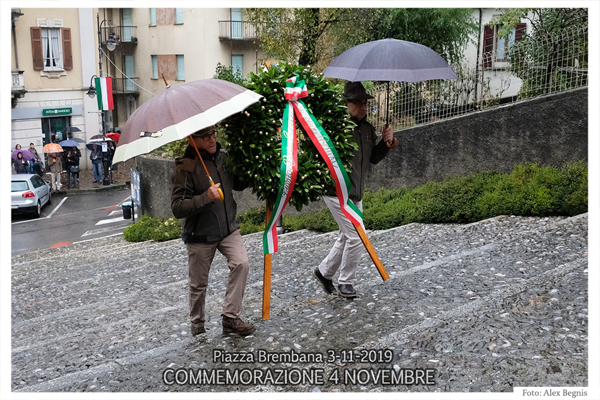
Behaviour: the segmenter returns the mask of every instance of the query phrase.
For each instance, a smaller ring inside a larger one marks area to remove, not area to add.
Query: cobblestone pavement
[[[340,392],[507,392],[516,387],[588,387],[588,308],[587,213],[576,217],[532,218],[502,216],[467,225],[439,225],[413,224],[385,231],[367,232],[391,278],[383,282],[366,252],[360,263],[356,287],[359,297],[353,300],[325,294],[311,272],[327,254],[335,239],[335,233],[318,235],[304,230],[280,236],[280,250],[273,258],[270,320],[262,320],[263,259],[260,234],[244,236],[251,265],[242,318],[255,324],[257,331],[248,337],[222,334],[220,314],[227,273],[226,260],[218,253],[211,271],[207,299],[207,334],[191,337],[188,319],[187,256],[182,241],[129,243],[118,236],[15,256],[12,260],[12,391],[119,392],[165,391]],[[218,385],[218,374],[228,374],[230,381]],[[260,362],[259,354],[271,355],[270,362]],[[219,359],[215,349],[229,352]],[[301,355],[305,360],[284,359]],[[283,361],[273,359],[283,353]]]

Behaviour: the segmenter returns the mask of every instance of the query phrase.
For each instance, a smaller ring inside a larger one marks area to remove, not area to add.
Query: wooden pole
[[[380,274],[383,280],[385,281],[389,279],[389,276],[386,271],[375,250],[371,244],[363,228],[360,225],[355,227],[363,243]]]
[[[272,254],[264,254],[264,266],[263,289],[263,295],[262,316],[263,320],[270,320],[270,303],[271,281],[271,270]],[[266,209],[266,216],[265,225],[268,226],[273,210],[273,206],[267,202]]]

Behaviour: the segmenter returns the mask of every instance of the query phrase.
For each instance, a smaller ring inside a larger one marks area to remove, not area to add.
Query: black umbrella
[[[72,127],[68,127],[62,132],[68,134],[75,132],[81,132],[81,129],[77,128],[78,127],[70,126]]]
[[[389,124],[389,81],[417,82],[436,79],[457,79],[455,72],[440,55],[428,47],[417,43],[389,38],[361,44],[349,49],[336,58],[324,71],[325,77],[345,79],[352,82],[363,81],[387,81],[386,110],[386,123]]]

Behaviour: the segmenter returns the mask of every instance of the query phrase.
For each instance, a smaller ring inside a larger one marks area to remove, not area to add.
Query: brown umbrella
[[[262,96],[234,83],[216,79],[205,79],[182,84],[172,87],[168,86],[163,92],[147,101],[130,116],[122,131],[113,160],[114,163],[123,161],[139,155],[148,153],[168,143],[182,139],[197,131],[216,124],[225,118],[243,110],[250,105],[258,101]]]
[[[58,144],[54,143],[48,143],[50,144],[46,144],[43,148],[43,152],[46,153],[59,153],[63,152],[63,148]]]

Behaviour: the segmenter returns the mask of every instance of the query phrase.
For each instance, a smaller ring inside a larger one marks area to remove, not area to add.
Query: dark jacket
[[[69,157],[67,154],[66,158],[66,162],[67,166],[78,166],[80,158],[75,151],[71,151],[71,155]]]
[[[92,150],[91,154],[90,155],[90,160],[92,160],[92,163],[95,164],[101,164],[103,155],[102,153],[102,149],[101,147],[97,147],[97,150]],[[97,156],[97,160],[92,158],[96,156]]]
[[[232,190],[243,190],[244,188],[234,176],[225,168],[227,154],[218,143],[216,152],[214,157],[204,150],[199,150],[207,169],[215,184],[220,183],[224,196],[224,200],[211,202],[207,193],[210,183],[204,169],[193,148],[189,145],[184,156],[176,160],[176,166],[172,176],[172,188],[171,207],[174,217],[182,219],[183,234],[182,238],[185,243],[196,243],[213,242],[221,240],[239,228],[236,218],[237,206],[232,195]]]
[[[360,121],[353,120],[357,125],[353,132],[353,139],[359,146],[358,152],[356,151],[352,160],[352,170],[349,174],[349,178],[351,182],[352,186],[349,196],[353,201],[359,201],[363,199],[365,184],[365,180],[371,164],[378,164],[387,154],[390,150],[382,139],[376,144],[377,135],[374,127],[365,118]]]
[[[29,172],[28,164],[26,160],[23,158],[19,159],[17,158],[12,160],[15,170],[16,174],[25,174]]]

